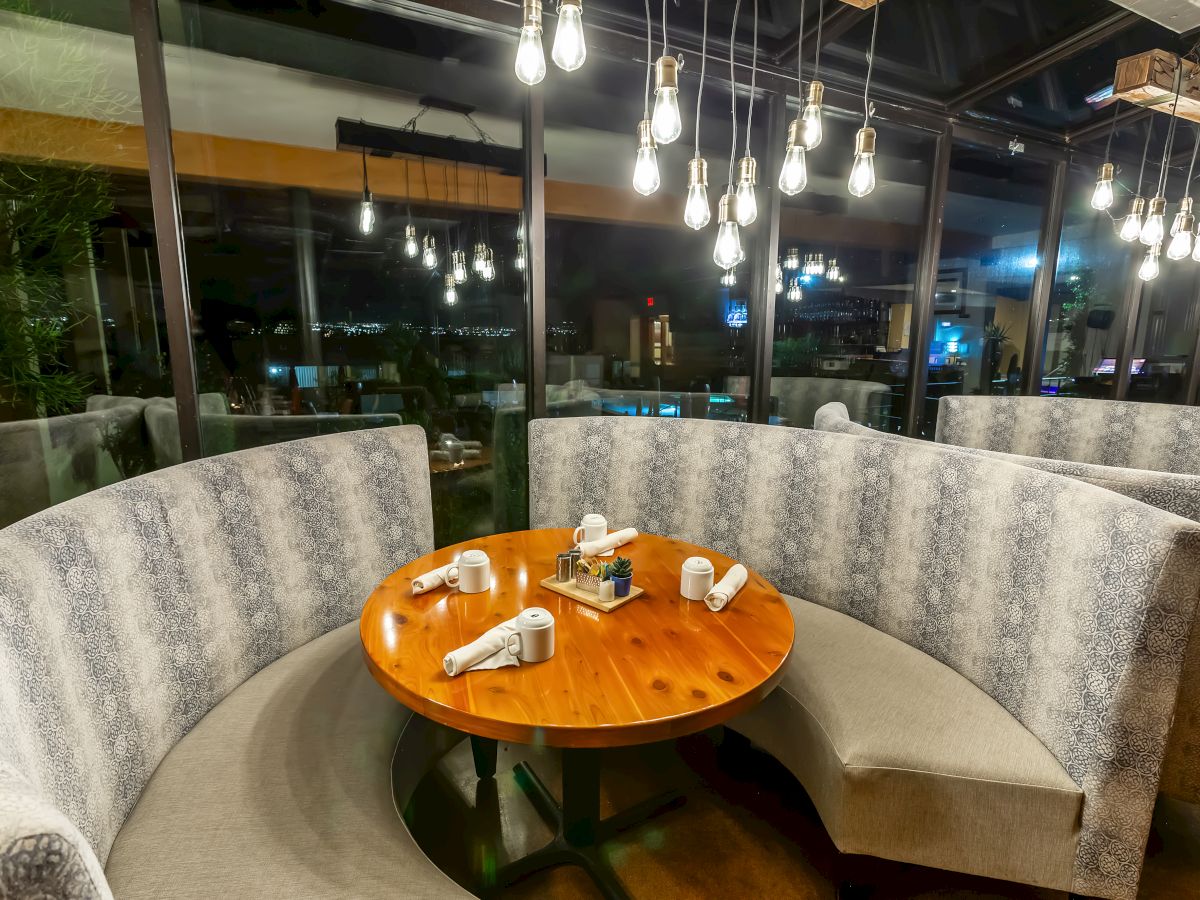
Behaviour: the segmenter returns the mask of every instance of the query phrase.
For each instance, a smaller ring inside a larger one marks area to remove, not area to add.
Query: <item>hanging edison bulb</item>
[[[1161,249],[1161,245],[1156,244],[1149,247],[1145,257],[1139,269],[1138,274],[1139,278],[1144,281],[1151,281],[1158,277],[1160,270],[1159,258]]]
[[[1131,202],[1130,211],[1124,219],[1119,234],[1120,238],[1127,242],[1132,242],[1138,239],[1142,226],[1142,213],[1145,207],[1145,200],[1141,197],[1134,197]]]
[[[745,156],[739,160],[738,169],[738,180],[736,192],[737,214],[737,223],[743,227],[752,224],[757,218],[757,203],[754,189],[757,183],[757,162],[752,156]]]
[[[1161,243],[1165,235],[1165,221],[1164,217],[1166,205],[1165,197],[1160,195],[1152,199],[1149,206],[1149,212],[1139,233],[1139,239],[1142,244],[1152,246]]]
[[[724,271],[720,278],[720,284],[725,287],[732,287],[736,285],[736,276],[734,270],[731,268]]]
[[[812,81],[809,85],[807,101],[801,116],[802,121],[801,136],[804,149],[812,150],[819,146],[823,139],[822,109],[824,85],[819,81]]]
[[[467,279],[467,272],[466,255],[464,251],[460,250],[454,250],[451,254],[452,276],[456,284],[463,284]]]
[[[457,303],[458,297],[455,280],[453,274],[446,274],[444,278],[444,299],[447,306],[452,306]]]
[[[795,270],[799,269],[801,264],[799,250],[793,247],[787,249],[784,259],[783,267],[788,270]]]
[[[798,118],[790,122],[784,161],[779,175],[779,188],[786,195],[793,196],[804,190],[807,185],[807,171],[804,146],[800,137],[803,122]]]
[[[826,269],[824,256],[822,252],[814,253],[814,261],[812,274],[816,276],[826,276]]]
[[[789,284],[786,295],[786,299],[791,302],[800,302],[803,298],[803,290],[799,278],[793,278]]]
[[[492,250],[488,247],[484,246],[483,252],[484,258],[483,263],[479,271],[480,278],[485,282],[491,282],[495,277],[495,270]]]
[[[526,267],[526,259],[524,245],[523,241],[518,243],[517,249],[514,261],[514,265],[518,271],[525,271]]]
[[[777,262],[775,269],[775,293],[778,294],[782,293],[784,289],[784,279],[782,266]]]
[[[406,257],[410,259],[416,258],[419,253],[419,248],[415,226],[409,224],[405,226],[404,252]]]
[[[1191,256],[1194,261],[1200,262],[1200,226],[1198,224],[1196,232],[1193,236],[1193,248]]]
[[[660,180],[655,141],[651,129],[651,122],[643,119],[638,125],[637,133],[639,142],[633,176],[633,186],[638,193],[647,196],[654,193],[660,185]]]
[[[707,163],[703,158],[695,157],[688,161],[687,171],[688,177],[688,192],[684,214],[684,221],[691,229],[698,230],[706,226],[712,217],[707,195]]]
[[[831,281],[841,281],[841,272],[836,259],[831,257],[829,266],[826,272],[826,277]]]
[[[1181,202],[1180,210],[1172,226],[1172,237],[1167,249],[1167,255],[1170,259],[1177,260],[1183,259],[1191,254],[1193,250],[1193,236],[1192,231],[1195,221],[1192,211],[1193,202],[1191,197],[1184,197]]]
[[[586,58],[586,46],[582,21],[582,0],[560,0],[558,8],[558,20],[552,52],[552,59],[563,71],[573,71],[581,67]]]
[[[864,127],[857,132],[855,142],[855,156],[848,182],[849,192],[856,197],[862,197],[871,193],[876,185],[873,159],[876,147],[876,131],[870,127]]]
[[[674,141],[681,135],[682,125],[678,100],[678,61],[672,56],[662,56],[655,62],[655,101],[651,121],[654,140],[659,144],[664,145]]]
[[[423,239],[422,262],[423,266],[428,269],[432,269],[436,268],[438,261],[436,246],[436,240],[434,236],[427,233]]]
[[[360,208],[359,228],[363,235],[368,235],[372,233],[376,220],[375,210],[371,193],[364,188]]]
[[[482,242],[477,242],[474,246],[473,251],[472,266],[472,270],[477,274],[481,273],[483,268],[485,255],[486,245]]]
[[[1097,210],[1106,210],[1112,205],[1114,198],[1113,188],[1114,166],[1111,162],[1106,162],[1099,167],[1096,186],[1091,199],[1091,207]]]
[[[726,192],[720,199],[718,210],[718,227],[713,256],[715,264],[722,269],[731,269],[744,260],[745,255],[742,247],[737,219],[737,200],[734,194]]]
[[[519,80],[527,85],[534,85],[545,79],[546,67],[541,37],[542,33],[542,13],[541,0],[522,0],[523,19],[514,66],[515,73]]]

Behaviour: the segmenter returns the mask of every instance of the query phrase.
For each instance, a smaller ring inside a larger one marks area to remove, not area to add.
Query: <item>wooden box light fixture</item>
[[[1200,123],[1200,65],[1186,59],[1180,60],[1174,53],[1156,49],[1118,60],[1113,87],[1113,98],[1170,114],[1175,92],[1177,66],[1183,65],[1177,116]]]

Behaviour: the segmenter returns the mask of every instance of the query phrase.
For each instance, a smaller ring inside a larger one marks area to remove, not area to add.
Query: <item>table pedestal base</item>
[[[561,805],[532,769],[523,762],[513,769],[515,779],[538,813],[555,834],[555,838],[542,848],[499,869],[493,889],[501,890],[534,873],[562,865],[577,865],[583,868],[608,900],[625,900],[628,896],[616,874],[606,861],[601,851],[602,844],[616,835],[653,817],[682,805],[684,797],[675,791],[657,795],[607,819],[599,818],[599,751],[592,749],[564,749],[563,754],[563,801]]]

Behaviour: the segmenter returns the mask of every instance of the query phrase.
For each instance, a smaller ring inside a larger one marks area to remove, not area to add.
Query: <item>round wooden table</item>
[[[793,642],[795,625],[780,592],[754,572],[725,609],[717,613],[679,594],[680,566],[689,555],[709,558],[719,578],[735,561],[719,553],[678,540],[645,534],[616,551],[634,563],[633,583],[646,593],[612,612],[602,612],[538,585],[554,572],[556,555],[572,547],[570,528],[501,534],[444,548],[398,569],[373,591],[362,613],[360,631],[367,666],[380,684],[405,705],[433,721],[470,735],[479,776],[495,775],[496,740],[564,747],[562,806],[524,763],[513,774],[558,836],[544,848],[499,870],[495,883],[501,887],[547,866],[576,863],[586,868],[606,897],[625,897],[617,879],[598,852],[599,844],[611,835],[681,802],[677,796],[659,797],[603,821],[599,820],[599,749],[675,738],[715,726],[758,703],[780,682]],[[547,608],[556,619],[556,654],[546,662],[446,676],[441,663],[445,654],[532,606]],[[414,597],[410,584],[416,576],[452,561],[468,548],[484,549],[492,561],[492,589],[469,595],[444,586]]]

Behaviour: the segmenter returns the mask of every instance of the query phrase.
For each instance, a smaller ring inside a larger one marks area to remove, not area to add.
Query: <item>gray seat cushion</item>
[[[415,844],[394,809],[390,787],[390,760],[400,732],[412,714],[376,684],[364,666],[356,621],[300,647],[256,674],[212,709],[163,759],[115,841],[105,870],[115,898],[211,898],[458,898],[471,896],[439,871]]]
[[[760,706],[730,723],[785,763],[806,788],[838,849],[1069,890],[1083,794],[1049,750],[992,698],[956,672],[918,650],[845,614],[788,596],[796,626],[796,641],[782,685]]]

